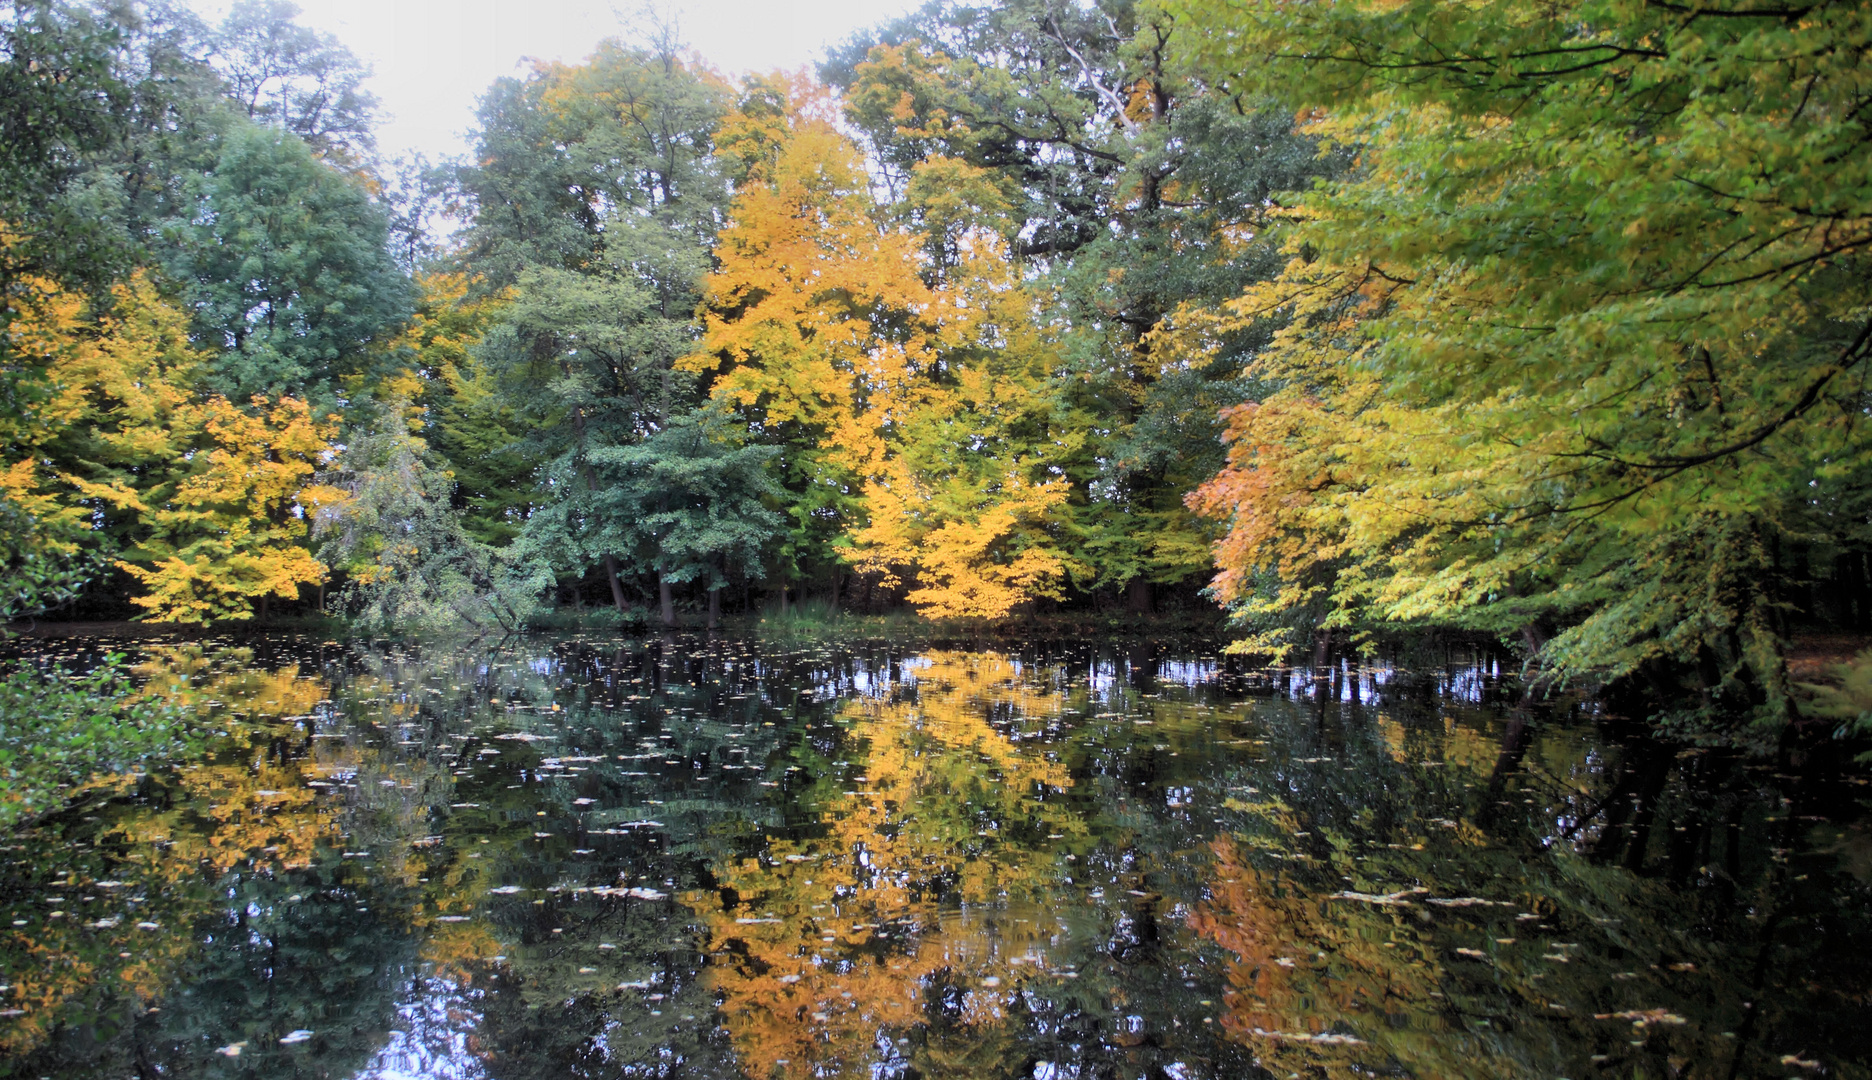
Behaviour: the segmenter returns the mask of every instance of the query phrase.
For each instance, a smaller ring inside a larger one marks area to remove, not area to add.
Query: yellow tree
[[[863,570],[915,578],[911,599],[932,616],[999,617],[1037,596],[1055,595],[1070,567],[1059,540],[1068,483],[1053,461],[1079,437],[1064,435],[1046,392],[1058,345],[995,232],[968,220],[1006,204],[987,171],[946,159],[923,164],[916,176],[913,218],[938,234],[935,244],[876,203],[859,149],[837,129],[823,88],[775,76],[749,82],[740,109],[722,125],[722,153],[743,176],[717,251],[720,268],[706,283],[705,339],[683,366],[714,375],[713,394],[744,410],[764,433],[784,443],[795,528],[792,551],[832,545]]]
[[[858,148],[834,126],[837,110],[823,89],[801,78],[774,76],[749,80],[740,107],[723,122],[718,144],[738,183],[728,225],[717,240],[718,270],[705,282],[704,336],[697,351],[680,363],[687,370],[714,374],[712,395],[731,403],[789,449],[784,460],[793,528],[782,561],[790,576],[802,551],[823,550],[864,515],[857,502],[863,478],[877,464],[891,410],[936,358],[934,299],[922,276],[916,238],[883,223]]]
[[[1051,387],[1060,348],[1034,295],[1019,282],[1000,239],[983,230],[971,230],[959,240],[960,262],[937,291],[935,309],[946,316],[939,363],[915,389],[886,430],[883,451],[865,482],[867,522],[853,532],[857,564],[893,580],[904,570],[915,576],[908,599],[930,617],[999,618],[1037,597],[1057,597],[1068,573],[1079,568],[1066,552],[1070,484],[1059,464],[1083,445],[1085,432],[1068,430]]]
[[[304,546],[311,515],[341,495],[314,482],[314,474],[329,456],[336,425],[315,420],[304,400],[255,398],[251,412],[196,389],[205,357],[188,343],[186,316],[160,296],[146,277],[139,275],[113,289],[109,305],[95,305],[47,284],[39,288],[40,302],[22,309],[8,327],[11,349],[35,364],[41,399],[27,423],[14,435],[2,475],[9,500],[28,509],[64,545],[122,553],[117,564],[150,590],[134,600],[160,622],[249,618],[255,599],[296,596],[300,585],[323,581],[324,571]]]
[[[8,433],[7,465],[0,477],[7,500],[29,514],[49,544],[65,556],[96,547],[98,522],[115,548],[134,527],[134,515],[116,514],[114,494],[174,475],[199,429],[187,384],[206,359],[188,341],[186,315],[162,301],[145,275],[139,274],[112,290],[108,311],[98,312],[83,296],[42,281],[30,281],[19,291],[7,329],[9,351],[37,369],[31,382],[37,401],[16,429]]]
[[[155,621],[192,622],[248,618],[254,601],[297,597],[300,585],[322,583],[327,572],[305,546],[312,515],[343,500],[341,490],[313,482],[322,457],[329,455],[337,425],[314,420],[305,401],[289,398],[273,403],[256,395],[253,413],[242,411],[223,398],[211,398],[203,408],[204,430],[211,442],[204,465],[160,499],[138,499],[134,504],[150,526],[150,535],[119,565],[151,591],[133,599]]]

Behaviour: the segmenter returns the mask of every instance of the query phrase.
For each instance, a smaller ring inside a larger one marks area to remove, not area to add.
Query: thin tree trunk
[[[708,614],[707,627],[711,630],[717,629],[719,625],[721,606],[721,588],[712,586],[708,591]]]
[[[589,492],[596,493],[595,477],[589,463],[585,460],[586,424],[582,408],[575,407],[572,414],[577,435],[577,450],[582,476]],[[614,555],[606,554],[604,563],[616,610],[621,613],[627,609]],[[561,362],[562,371],[569,376],[569,366]]]
[[[608,553],[604,558],[604,564],[616,610],[622,614],[626,609],[626,601],[619,577],[616,558]]]
[[[671,584],[660,570],[658,576],[658,587],[662,621],[664,626],[673,626],[675,622]]]

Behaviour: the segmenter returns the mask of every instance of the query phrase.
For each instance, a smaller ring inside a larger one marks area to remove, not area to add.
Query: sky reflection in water
[[[283,638],[138,646],[149,687],[207,709],[228,733],[209,760],[106,781],[72,809],[12,838],[0,891],[0,1076],[415,1077],[1137,1077],[1354,1076],[1377,1070],[1422,1077],[1867,1075],[1872,841],[1860,818],[1866,788],[1837,754],[1754,763],[1627,738],[1580,704],[1521,706],[1503,694],[1490,664],[1402,671],[1341,668],[1330,680],[1237,671],[1203,650],[1124,643],[982,649],[796,645],[676,637],[666,640],[533,639],[500,645],[351,645]],[[34,646],[53,656],[92,646],[57,641]]]

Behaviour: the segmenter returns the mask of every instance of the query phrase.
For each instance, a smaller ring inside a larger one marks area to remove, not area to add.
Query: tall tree
[[[21,0],[0,11],[0,218],[6,232],[0,244],[0,291],[13,301],[25,275],[71,284],[103,285],[127,268],[130,255],[114,228],[111,185],[98,183],[88,167],[91,157],[117,145],[129,128],[131,92],[116,61],[125,36],[123,25],[86,7],[43,0]]]
[[[389,254],[387,217],[361,181],[320,161],[303,140],[288,131],[258,126],[241,117],[223,116],[212,139],[212,165],[186,182],[187,211],[165,223],[165,270],[185,288],[184,300],[194,312],[196,340],[217,352],[210,378],[214,388],[239,400],[253,394],[296,394],[332,401],[344,376],[370,371],[385,361],[385,346],[408,313],[411,300],[408,280]]]
[[[1182,497],[1222,466],[1217,413],[1251,389],[1239,379],[1239,357],[1261,343],[1255,332],[1236,333],[1227,344],[1234,360],[1195,365],[1157,355],[1152,342],[1178,304],[1201,296],[1219,300],[1277,272],[1281,263],[1266,236],[1267,214],[1279,192],[1300,188],[1342,164],[1294,129],[1291,112],[1262,98],[1226,92],[1187,63],[1187,31],[1161,4],[1118,1],[1086,6],[1030,0],[979,6],[939,0],[836,51],[822,71],[846,92],[846,116],[863,133],[906,218],[925,230],[939,263],[954,232],[955,173],[967,169],[998,206],[979,198],[965,215],[971,226],[997,228],[1028,269],[1053,283],[1063,327],[1062,390],[1096,433],[1067,467],[1078,525],[1076,554],[1089,586],[1123,586],[1135,608],[1150,608],[1152,583],[1186,580],[1206,569],[1209,530],[1182,506]]]
[[[712,396],[742,411],[765,439],[780,446],[790,528],[780,553],[782,588],[803,575],[834,570],[836,542],[864,520],[862,481],[879,459],[890,406],[936,362],[933,338],[939,331],[914,236],[880,219],[858,148],[835,128],[836,112],[823,90],[803,80],[774,77],[749,80],[740,107],[722,127],[723,153],[737,177],[736,197],[716,247],[717,270],[706,280],[703,340],[681,366],[706,376]]]
[[[476,213],[465,256],[487,288],[514,287],[515,297],[475,354],[530,435],[527,449],[561,478],[544,501],[559,504],[539,526],[533,544],[563,569],[582,576],[595,560],[604,570],[614,604],[622,611],[627,602],[616,551],[595,550],[582,543],[551,549],[547,538],[606,536],[627,523],[568,518],[573,500],[593,498],[609,484],[594,468],[594,452],[635,445],[662,429],[689,404],[693,390],[673,362],[691,348],[697,292],[728,189],[713,157],[715,127],[726,105],[725,90],[713,76],[679,61],[672,41],[641,48],[607,42],[584,66],[542,65],[529,80],[499,82],[484,103],[481,163],[461,176]]]
[[[377,119],[377,100],[362,85],[371,70],[334,37],[294,23],[301,9],[287,0],[238,0],[214,33],[209,60],[225,81],[226,96],[251,119],[289,131],[304,140],[321,158],[342,166],[359,167],[369,163],[375,151],[374,125]]]
[[[1276,610],[1316,598],[1333,625],[1452,623],[1521,637],[1558,676],[1637,677],[1660,690],[1659,721],[1722,725],[1751,716],[1771,732],[1789,716],[1779,630],[1790,568],[1776,553],[1816,541],[1866,548],[1865,366],[1872,344],[1863,267],[1872,158],[1858,58],[1872,21],[1863,6],[1845,3],[1664,5],[1591,0],[1554,6],[1324,3],[1186,7],[1217,79],[1280,93],[1326,120],[1323,134],[1366,142],[1361,169],[1308,197],[1283,277],[1219,308],[1209,326],[1230,329],[1282,312],[1293,321],[1252,369],[1271,392],[1231,415],[1231,466],[1203,495],[1201,505],[1230,524],[1220,591]]]

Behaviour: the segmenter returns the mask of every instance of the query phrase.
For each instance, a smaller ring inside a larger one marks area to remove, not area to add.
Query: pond
[[[202,709],[221,732],[209,756],[118,779],[7,839],[0,908],[0,1075],[25,1077],[874,1078],[1594,1077],[1868,1076],[1872,1044],[1872,838],[1863,815],[1868,789],[1843,752],[1754,760],[1630,736],[1589,702],[1525,703],[1490,660],[1405,669],[1343,665],[1326,677],[1237,666],[1204,646],[1129,642],[937,647],[674,636],[375,646],[291,637],[136,642],[132,657],[150,686]],[[67,638],[31,647],[82,660],[98,643]]]

